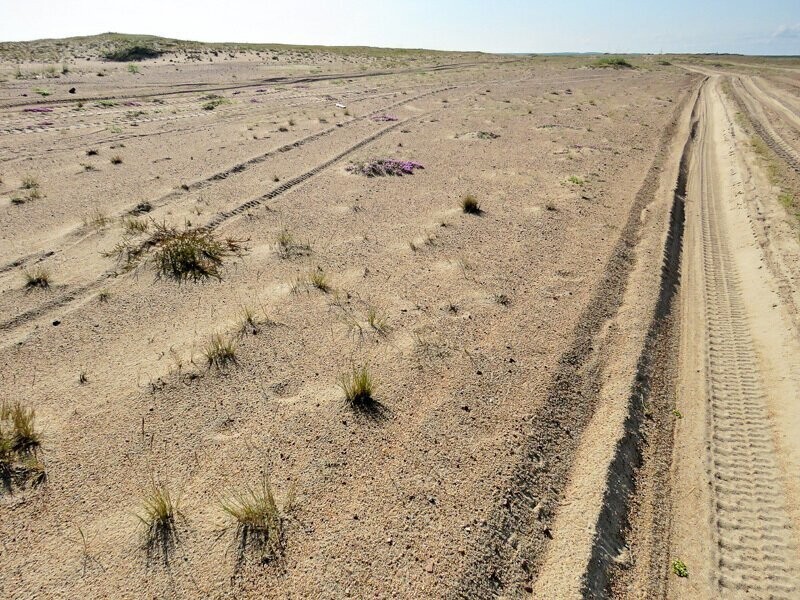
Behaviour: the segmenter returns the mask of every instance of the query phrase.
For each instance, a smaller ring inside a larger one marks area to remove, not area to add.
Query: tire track
[[[800,151],[792,147],[775,129],[759,104],[758,99],[754,97],[737,76],[733,81],[733,87],[735,100],[741,112],[749,116],[752,124],[757,133],[766,144],[796,172],[800,174]]]
[[[723,199],[718,188],[719,168],[713,146],[710,99],[705,95],[697,168],[701,195],[699,199],[702,231],[702,254],[707,331],[706,348],[706,368],[710,416],[708,440],[710,450],[708,463],[713,502],[712,511],[715,534],[716,580],[721,597],[774,598],[797,598],[800,592],[798,550],[792,540],[792,525],[786,505],[781,468],[777,461],[775,445],[766,403],[766,393],[742,295],[741,286],[721,212]]]

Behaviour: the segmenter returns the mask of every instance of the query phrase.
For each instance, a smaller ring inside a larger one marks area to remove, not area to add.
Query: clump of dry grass
[[[99,229],[106,226],[110,221],[107,213],[98,208],[94,210],[91,214],[84,218],[83,223],[85,227],[89,227]]]
[[[122,218],[122,225],[127,234],[131,235],[135,235],[148,232],[149,224],[147,220],[138,218],[131,216],[127,216]]]
[[[123,161],[122,157],[119,155],[114,155],[110,160],[111,164],[117,165],[122,163]]]
[[[275,250],[279,257],[284,258],[290,258],[310,255],[312,251],[311,245],[307,243],[298,242],[285,226],[281,230],[276,239]]]
[[[240,553],[244,553],[251,546],[260,551],[264,559],[277,558],[284,553],[285,513],[290,510],[293,503],[293,493],[290,494],[282,510],[278,506],[274,492],[268,478],[264,476],[258,486],[247,486],[242,490],[231,492],[228,497],[221,501],[222,510],[236,522],[236,532]]]
[[[177,539],[176,532],[177,519],[181,514],[179,506],[179,498],[174,498],[166,485],[153,482],[150,487],[145,493],[142,500],[140,511],[135,515],[144,529],[145,546],[149,552],[161,549],[166,560],[171,547]]]
[[[41,445],[41,435],[35,424],[36,417],[35,410],[24,406],[18,403],[12,406],[4,401],[0,406],[0,483],[9,489],[12,484],[22,485],[30,481],[34,486],[42,483],[46,477],[45,469],[43,463],[38,460],[37,453]]]
[[[359,368],[355,367],[349,372],[342,373],[339,377],[338,385],[344,393],[347,403],[354,408],[364,408],[375,404],[374,393],[376,388],[376,384],[366,365]]]
[[[236,363],[236,343],[234,339],[225,336],[218,333],[212,336],[205,348],[203,352],[209,367],[213,366],[219,369],[225,368]]]
[[[30,290],[35,288],[46,289],[50,287],[50,272],[44,267],[40,266],[30,270],[26,269],[23,273],[25,280],[25,287]]]
[[[462,198],[461,205],[462,211],[466,214],[479,215],[483,212],[477,199],[474,195],[468,194]]]
[[[147,256],[152,264],[159,278],[172,279],[179,282],[204,280],[210,278],[221,279],[220,269],[226,258],[232,255],[240,255],[245,250],[240,242],[231,238],[220,240],[211,232],[199,229],[180,229],[162,224],[153,223],[154,231],[144,243],[136,244],[126,238],[105,256],[114,256],[128,268],[132,268]]]
[[[332,288],[328,277],[321,267],[318,267],[310,273],[308,277],[309,283],[315,288],[327,294]]]
[[[387,334],[390,330],[388,319],[385,314],[380,311],[377,307],[370,305],[367,309],[367,322],[374,330],[383,335]]]

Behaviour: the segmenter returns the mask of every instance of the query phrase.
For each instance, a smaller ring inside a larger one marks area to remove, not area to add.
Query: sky
[[[0,0],[0,42],[97,34],[105,32],[136,33],[212,42],[292,43],[299,44],[353,45],[500,52],[731,52],[749,54],[800,54],[800,0],[624,0],[599,2],[587,0],[374,0],[370,2],[353,0],[135,0],[124,2],[105,0]]]

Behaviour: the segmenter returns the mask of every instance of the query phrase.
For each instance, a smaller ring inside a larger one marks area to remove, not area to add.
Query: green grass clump
[[[596,60],[591,65],[596,68],[613,68],[617,69],[626,68],[631,69],[635,67],[622,57],[603,57]]]
[[[679,577],[685,578],[689,576],[688,568],[684,562],[680,559],[675,559],[671,565],[673,573]]]
[[[347,403],[355,408],[362,408],[371,406],[375,403],[374,394],[376,388],[376,384],[366,365],[359,368],[354,367],[352,371],[344,373],[339,376],[338,384],[344,393]]]
[[[129,64],[127,68],[130,73],[132,74],[136,74],[140,73],[140,69],[139,65],[133,64]]]
[[[483,212],[476,197],[472,194],[468,194],[461,199],[461,205],[462,211],[466,214],[479,215]]]
[[[49,288],[50,284],[50,272],[45,268],[40,266],[30,270],[26,269],[23,273],[25,280],[25,287],[28,289],[32,289],[36,288],[45,289]]]
[[[240,553],[252,546],[261,551],[265,559],[281,557],[284,547],[284,512],[288,510],[292,503],[291,495],[282,510],[278,506],[273,490],[266,475],[258,486],[247,485],[244,489],[230,493],[228,497],[221,501],[222,510],[236,522]]]
[[[585,184],[585,180],[577,176],[573,175],[567,179],[568,182],[573,184],[576,185],[582,186]]]

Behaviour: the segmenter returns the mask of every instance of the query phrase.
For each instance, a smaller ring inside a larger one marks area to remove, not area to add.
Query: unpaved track
[[[693,547],[699,554],[683,557],[690,569],[689,581],[672,578],[671,597],[770,598],[797,598],[800,591],[796,506],[788,487],[797,474],[791,468],[797,445],[784,430],[791,420],[800,389],[794,376],[798,356],[791,353],[791,327],[771,295],[776,285],[767,271],[757,266],[761,260],[753,233],[747,225],[745,202],[754,189],[741,180],[732,120],[724,102],[717,77],[710,78],[701,95],[700,116],[688,188],[687,276],[683,293],[684,311],[691,318],[684,321],[683,336],[702,339],[702,349],[685,344],[683,348],[705,362],[699,371],[696,363],[684,360],[683,390],[703,390],[697,381],[705,381],[705,407],[698,405],[698,399],[684,396],[678,402],[686,420],[706,414],[706,431],[691,424],[678,427],[675,471],[677,480],[673,519],[677,523],[672,546],[675,554]],[[705,455],[706,476],[691,474],[693,452]],[[702,497],[709,501],[706,548],[703,543]],[[702,336],[686,324],[706,323]],[[784,363],[782,375],[776,378],[775,360]],[[760,325],[769,322],[780,326],[771,331]]]

